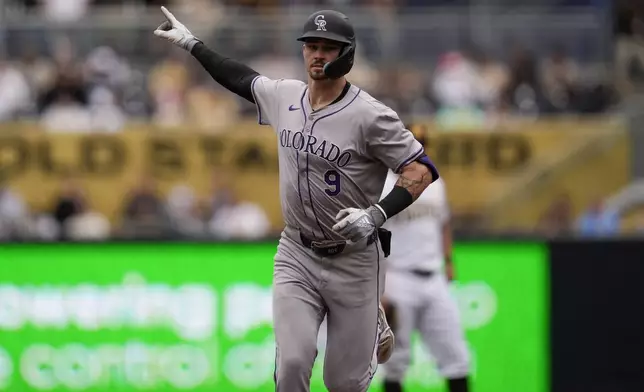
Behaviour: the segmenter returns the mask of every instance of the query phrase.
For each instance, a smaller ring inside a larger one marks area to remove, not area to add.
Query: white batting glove
[[[356,208],[347,208],[340,211],[336,216],[336,220],[340,220],[331,228],[340,235],[352,242],[357,242],[371,235],[374,231],[382,226],[386,220],[383,212],[375,206],[371,206],[365,210]]]
[[[194,46],[201,41],[192,34],[182,23],[178,21],[174,15],[163,6],[161,6],[161,10],[164,14],[167,20],[160,25],[154,32],[156,36],[164,38],[182,48],[190,52]]]

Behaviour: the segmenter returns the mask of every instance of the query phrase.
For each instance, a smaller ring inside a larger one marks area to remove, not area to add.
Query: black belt
[[[421,270],[417,269],[413,269],[408,272],[410,272],[415,275],[422,278],[429,278],[433,276],[434,272],[434,271]]]
[[[302,243],[306,248],[310,249],[317,255],[323,257],[331,257],[339,255],[344,251],[347,244],[345,240],[337,241],[328,240],[320,241],[314,240],[306,236],[302,233],[300,233],[300,238]],[[375,230],[368,238],[367,245],[370,245],[374,243],[378,237],[378,233]]]

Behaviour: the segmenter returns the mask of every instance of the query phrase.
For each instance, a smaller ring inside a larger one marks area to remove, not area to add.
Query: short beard
[[[324,72],[310,71],[309,70],[309,75],[310,79],[317,81],[319,81],[328,80],[329,78]]]
[[[315,71],[311,69],[308,71],[310,79],[318,81],[327,80],[330,78],[324,73],[324,69],[323,67],[321,71]]]

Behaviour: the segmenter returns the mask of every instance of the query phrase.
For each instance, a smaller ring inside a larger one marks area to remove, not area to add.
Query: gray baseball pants
[[[281,238],[275,258],[273,284],[273,318],[276,346],[276,358],[275,379],[277,392],[310,392],[310,380],[317,353],[318,330],[326,314],[327,320],[327,342],[323,375],[325,385],[330,392],[366,392],[377,368],[376,354],[378,339],[377,321],[379,301],[384,289],[385,269],[383,263],[383,254],[377,240],[368,245],[366,240],[333,257],[321,257],[301,244],[297,230],[287,228]]]

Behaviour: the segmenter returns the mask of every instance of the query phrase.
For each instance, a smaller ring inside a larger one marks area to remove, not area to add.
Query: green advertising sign
[[[27,392],[38,391],[273,391],[274,344],[271,326],[271,295],[272,261],[276,244],[210,244],[170,243],[160,244],[14,244],[0,246],[0,390]],[[476,392],[496,392],[503,391],[542,392],[548,389],[547,291],[546,251],[544,246],[532,244],[491,244],[467,243],[457,245],[454,251],[460,279],[451,288],[459,304],[473,361],[473,379]],[[406,381],[407,391],[443,391],[443,382],[437,374],[432,360],[416,339],[413,350],[413,363]],[[323,340],[321,335],[321,353],[314,369],[312,391],[325,391],[322,379]],[[380,390],[380,371],[371,387],[372,392]]]

